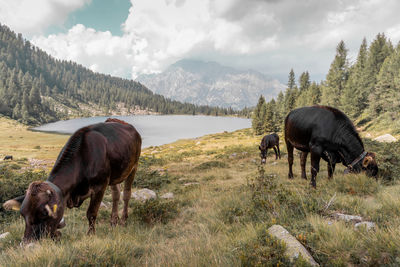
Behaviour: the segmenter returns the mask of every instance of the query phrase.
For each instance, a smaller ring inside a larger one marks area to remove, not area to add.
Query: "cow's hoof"
[[[118,216],[114,216],[116,217],[112,217],[110,223],[112,227],[115,227],[120,221]]]

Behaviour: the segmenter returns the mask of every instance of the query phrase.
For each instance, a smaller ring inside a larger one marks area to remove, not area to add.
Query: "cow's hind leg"
[[[301,170],[301,177],[306,180],[307,180],[306,171],[306,163],[308,152],[301,152],[300,158]]]
[[[125,225],[128,217],[128,207],[129,201],[131,197],[131,190],[133,181],[137,170],[137,166],[135,166],[132,171],[131,173],[125,181],[124,188],[123,198],[124,204],[122,216],[121,220],[121,224],[124,225]]]
[[[90,203],[87,212],[87,216],[89,223],[89,227],[88,234],[95,234],[95,224],[99,208],[105,192],[107,185],[104,186],[104,187],[99,190],[99,191],[92,194],[90,199]]]
[[[288,155],[289,172],[288,175],[289,179],[292,179],[293,177],[292,167],[293,163],[293,153],[294,147],[288,142],[286,142]]]
[[[111,222],[110,222],[112,226],[114,226],[118,223],[119,219],[118,212],[118,206],[120,198],[120,189],[118,184],[116,185],[109,186],[111,187],[112,195],[112,201],[113,201],[112,205]]]

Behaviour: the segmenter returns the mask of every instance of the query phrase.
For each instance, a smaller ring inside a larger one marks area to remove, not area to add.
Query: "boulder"
[[[197,185],[201,184],[198,182],[188,182],[190,183],[185,183],[184,186],[188,186]]]
[[[388,142],[388,143],[392,142],[396,142],[397,140],[396,138],[389,134],[385,134],[375,138],[374,140],[380,142]]]
[[[11,234],[8,232],[4,232],[6,233],[0,234],[0,239],[4,239]]]
[[[268,230],[269,234],[282,241],[286,244],[286,256],[290,258],[291,260],[295,260],[297,258],[301,255],[303,259],[307,261],[311,266],[319,266],[319,264],[315,261],[311,255],[301,243],[294,237],[283,227],[279,225],[272,225]]]
[[[146,201],[150,199],[156,199],[157,197],[156,193],[149,189],[145,188],[136,191],[132,193],[132,198],[136,199],[134,200],[142,201],[142,202]]]
[[[375,223],[367,221],[364,221],[362,222],[357,223],[353,226],[355,226],[355,228],[365,227],[367,231],[371,230],[375,228]]]
[[[174,198],[174,194],[172,192],[168,192],[160,196],[160,198],[167,199],[173,199]]]
[[[363,218],[360,216],[350,215],[339,213],[335,213],[333,214],[334,218],[348,222],[357,223],[359,223],[363,221]]]

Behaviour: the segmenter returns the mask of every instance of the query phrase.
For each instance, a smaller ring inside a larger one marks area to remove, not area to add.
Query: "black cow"
[[[118,221],[118,205],[120,197],[119,184],[125,182],[123,198],[124,202],[122,217],[123,225],[128,217],[128,205],[131,195],[131,188],[137,167],[141,149],[141,137],[132,125],[116,119],[109,119],[104,123],[100,123],[81,128],[72,135],[60,153],[50,174],[46,181],[35,181],[30,184],[25,196],[21,196],[7,201],[2,205],[6,209],[20,210],[21,214],[25,220],[25,226],[24,241],[41,238],[42,234],[48,234],[53,238],[57,238],[62,234],[56,230],[64,225],[63,216],[65,208],[79,207],[85,199],[90,198],[90,202],[87,212],[87,218],[89,222],[89,229],[88,234],[95,233],[95,223],[99,207],[108,184],[111,188],[113,203],[111,217],[111,224],[115,225]]]
[[[285,120],[285,140],[288,152],[289,174],[289,178],[293,178],[292,168],[293,160],[293,149],[296,148],[303,152],[301,156],[302,177],[306,179],[305,172],[305,163],[308,152],[311,152],[311,184],[315,189],[316,185],[316,176],[319,171],[319,163],[321,158],[328,162],[328,174],[330,179],[335,169],[335,164],[341,162],[347,167],[346,173],[351,172],[357,173],[363,170],[369,176],[377,176],[378,169],[374,153],[366,152],[362,141],[349,118],[344,113],[337,109],[326,106],[314,106],[312,107],[304,107],[293,110],[287,116]]]
[[[6,155],[3,160],[13,160],[13,156],[11,155]]]
[[[273,148],[276,156],[276,159],[278,159],[278,155],[279,155],[279,159],[281,158],[279,146],[279,136],[275,133],[272,134],[264,136],[259,147],[261,160],[261,164],[265,164],[266,163],[267,151],[269,148]]]

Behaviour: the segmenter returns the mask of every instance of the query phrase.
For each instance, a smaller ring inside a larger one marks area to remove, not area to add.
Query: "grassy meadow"
[[[143,149],[139,169],[134,185],[137,188],[149,188],[157,192],[159,196],[167,192],[174,193],[174,199],[159,199],[141,203],[131,200],[127,226],[109,227],[111,194],[108,190],[103,201],[109,207],[100,209],[97,221],[96,236],[87,236],[86,202],[78,209],[66,210],[65,217],[67,226],[61,230],[62,238],[57,243],[47,238],[30,247],[19,247],[24,229],[24,220],[13,213],[1,210],[0,233],[8,231],[12,234],[0,241],[0,266],[198,266],[292,266],[284,254],[285,246],[267,234],[265,229],[274,224],[281,224],[308,249],[316,261],[323,266],[353,266],[400,265],[400,185],[397,180],[399,172],[389,164],[397,164],[397,158],[385,152],[394,152],[400,145],[382,146],[370,141],[366,143],[366,148],[380,149],[377,161],[387,168],[385,175],[392,178],[375,180],[362,175],[342,175],[344,167],[338,164],[333,180],[327,180],[326,162],[321,161],[321,170],[317,178],[317,190],[312,189],[307,181],[300,178],[299,156],[294,159],[294,180],[287,179],[287,159],[285,146],[281,140],[282,159],[276,161],[273,151],[269,150],[267,164],[260,168],[258,145],[262,136],[255,136],[249,128],[231,133],[214,134],[194,139],[182,140],[166,145]],[[36,158],[53,162],[68,136],[28,132],[25,127],[1,118],[1,131],[0,151],[4,154],[12,154],[16,159],[13,164],[29,166],[24,159]],[[0,181],[11,183],[16,188],[25,186],[30,180],[46,178],[47,170],[11,168],[10,162],[0,162]],[[376,224],[375,230],[355,229],[353,224],[333,219],[334,212],[358,215]],[[300,260],[296,264],[301,267],[307,265]],[[310,177],[308,160],[307,173]],[[33,148],[39,144],[41,149]]]

